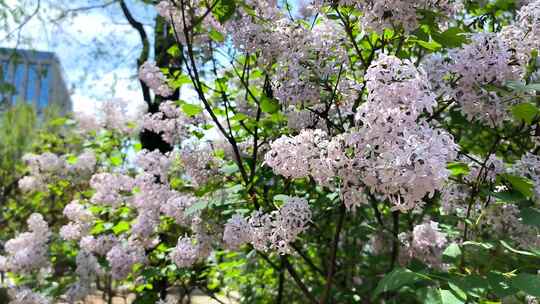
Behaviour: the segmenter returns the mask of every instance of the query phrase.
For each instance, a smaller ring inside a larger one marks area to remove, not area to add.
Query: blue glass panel
[[[9,82],[9,62],[7,61],[2,61],[1,67],[2,71],[0,80],[3,82]]]
[[[15,68],[14,78],[14,82],[13,84],[15,87],[15,93],[12,97],[12,102],[14,105],[16,101],[21,98],[24,98],[24,93],[23,82],[25,74],[25,68],[26,66],[24,64],[16,63]]]
[[[2,61],[0,67],[2,69],[0,77],[0,106],[1,106],[3,102],[7,100],[10,94],[9,91],[9,86],[5,84],[10,83],[9,66],[9,62],[7,61]]]
[[[26,99],[29,104],[33,104],[36,98],[37,92],[36,93],[37,88],[37,84],[39,80],[38,75],[38,68],[36,64],[30,64],[28,68],[28,76],[26,90]]]
[[[40,92],[38,104],[38,109],[42,109],[48,105],[49,101],[49,94],[52,76],[52,72],[50,70],[50,65],[44,65],[41,67],[40,74],[40,81],[41,85],[40,88]]]

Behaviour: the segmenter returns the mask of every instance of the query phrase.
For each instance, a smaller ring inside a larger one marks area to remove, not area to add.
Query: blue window
[[[9,62],[7,61],[2,61],[0,65],[1,70],[0,81],[0,105],[9,97],[10,93],[10,88],[9,84],[10,80],[9,69]]]
[[[13,85],[15,86],[15,93],[12,97],[12,103],[15,104],[15,102],[19,99],[24,98],[24,92],[23,84],[25,73],[25,65],[16,62],[15,69],[14,77],[14,81]]]
[[[50,69],[50,65],[46,64],[48,65],[43,65],[40,72],[40,93],[38,103],[38,109],[42,109],[46,107],[48,105],[49,101],[49,95],[50,87],[52,80],[52,74]]]
[[[38,73],[38,66],[35,64],[30,64],[28,68],[28,77],[26,85],[26,99],[29,104],[33,104],[36,99],[37,93],[37,85],[39,80]]]
[[[9,82],[9,62],[7,61],[2,61],[1,66],[1,70],[2,68],[0,80],[2,82]]]

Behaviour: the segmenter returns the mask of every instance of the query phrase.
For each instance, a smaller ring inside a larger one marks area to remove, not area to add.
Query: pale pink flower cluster
[[[122,193],[131,192],[136,184],[132,177],[116,173],[98,173],[93,175],[90,181],[90,187],[96,190],[90,201],[95,204],[103,204],[115,207],[125,202],[125,197]]]
[[[93,217],[92,213],[84,206],[77,200],[72,202],[65,206],[63,213],[71,222],[61,227],[60,232],[61,237],[66,240],[78,240],[84,236],[88,234],[90,228],[91,228]]]
[[[534,249],[540,247],[540,230],[533,226],[524,224],[522,220],[518,206],[512,203],[497,203],[495,204],[491,204],[486,208],[485,206],[482,211],[483,215],[480,219],[480,225],[482,225],[482,231],[488,231],[493,235],[503,238],[509,238],[518,244],[518,248],[529,249]]]
[[[288,23],[279,9],[275,0],[268,1],[246,1],[247,5],[254,10],[255,14],[242,10],[237,11],[239,16],[228,21],[225,25],[226,32],[231,35],[232,41],[235,47],[247,53],[252,54],[260,53],[259,61],[264,65],[271,64],[276,56],[280,54],[281,46],[280,35],[275,33],[282,30],[284,24]]]
[[[134,106],[127,101],[122,99],[113,99],[101,103],[98,107],[98,114],[75,113],[75,118],[78,123],[79,129],[84,134],[96,133],[103,129],[111,131],[117,132],[123,135],[132,135],[138,132],[137,123],[145,112],[147,111],[146,104],[141,104]]]
[[[401,264],[405,264],[414,258],[419,260],[431,267],[440,268],[442,267],[442,254],[447,244],[447,235],[439,231],[438,222],[430,221],[425,223],[415,226],[412,233],[402,233],[398,236],[402,242],[402,248],[400,252],[399,260]]]
[[[460,49],[450,52],[451,63],[449,71],[457,76],[454,97],[460,105],[462,111],[468,119],[473,120],[477,119],[493,126],[500,125],[508,116],[509,105],[515,102],[513,95],[502,96],[496,91],[491,89],[491,86],[504,86],[508,81],[519,79],[519,68],[511,65],[512,55],[507,44],[496,34],[488,33],[478,33],[471,36],[471,43],[465,45]]]
[[[210,41],[208,34],[211,29],[220,32],[224,31],[218,20],[214,17],[212,13],[206,14],[209,9],[206,2],[197,0],[187,0],[183,3],[185,7],[184,11],[181,9],[170,0],[164,0],[157,4],[156,7],[157,13],[170,23],[174,28],[175,36],[180,42],[184,44],[187,42],[184,30],[187,28],[191,30],[188,36],[189,42],[203,46]],[[201,24],[200,31],[192,31],[195,26]]]
[[[144,116],[142,120],[142,128],[161,135],[164,141],[172,145],[179,143],[181,139],[187,135],[188,131],[188,126],[197,122],[200,118],[192,118],[185,115],[181,109],[172,101],[166,101],[161,103],[159,107],[160,111],[156,113],[149,113]]]
[[[147,61],[139,67],[139,79],[151,89],[154,93],[163,97],[169,97],[174,93],[167,83],[167,79],[160,69],[156,66],[154,62]]]
[[[114,99],[112,100],[107,100],[100,105],[100,114],[102,115],[98,120],[101,127],[125,135],[131,135],[135,134],[139,131],[138,127],[138,123],[143,115],[146,111],[146,104],[142,105],[134,106],[124,99]],[[131,111],[127,109],[136,109]]]
[[[129,242],[124,240],[119,242],[108,251],[106,258],[111,268],[111,272],[113,279],[120,280],[125,278],[131,273],[132,269],[135,264],[144,264],[146,261],[146,257],[143,246],[133,242]]]
[[[430,81],[438,95],[447,100],[454,100],[458,103],[463,114],[471,121],[476,120],[492,126],[500,126],[502,122],[510,117],[509,112],[510,106],[518,101],[516,93],[501,93],[501,89],[510,81],[518,80],[523,67],[513,64],[514,56],[507,42],[500,35],[493,33],[475,33],[469,37],[471,42],[458,49],[450,50],[446,59],[438,55],[430,55],[423,66],[427,68],[429,72]]]
[[[183,225],[187,225],[190,218],[186,214],[186,210],[192,206],[197,202],[197,198],[193,196],[182,194],[175,191],[171,196],[165,203],[160,206],[160,211],[165,215],[170,217],[174,219],[177,224]]]
[[[9,304],[50,304],[52,303],[50,299],[39,293],[35,292],[28,288],[24,287],[16,287],[8,289],[8,293],[11,300],[10,300]]]
[[[146,173],[159,178],[159,181],[163,182],[167,182],[168,178],[169,171],[172,162],[171,157],[174,158],[174,156],[170,152],[166,154],[161,153],[159,150],[150,151],[146,150],[141,150],[137,155],[134,163]]]
[[[248,243],[252,244],[255,249],[262,251],[275,250],[280,254],[286,254],[290,252],[290,244],[296,240],[299,234],[305,231],[311,219],[312,214],[306,199],[297,197],[288,197],[283,206],[276,211],[266,214],[259,211],[253,212],[249,217],[245,218],[238,214],[233,216],[225,225],[223,240],[228,248],[235,249],[244,244]]]
[[[320,81],[325,81],[332,76],[338,74],[343,65],[349,64],[346,49],[342,46],[347,39],[346,33],[334,21],[324,18],[320,18],[313,28],[308,30],[289,22],[283,26],[281,30],[275,33],[278,45],[274,44],[273,48],[278,47],[282,52],[275,56],[277,64],[276,73],[273,79],[275,96],[280,102],[286,105],[311,105],[320,103]]]
[[[420,16],[418,10],[422,9],[435,11],[442,16],[451,16],[456,14],[462,6],[461,1],[443,0],[421,0],[417,1],[401,0],[384,0],[374,1],[368,0],[354,1],[346,0],[340,2],[345,5],[353,5],[363,12],[361,22],[363,29],[382,33],[384,29],[390,29],[403,28],[405,32],[409,33],[416,29],[419,25]]]
[[[528,178],[533,182],[535,195],[537,199],[540,199],[540,156],[529,153],[524,154],[520,160],[513,165],[510,171],[517,174],[524,176]]]
[[[514,52],[519,64],[523,67],[525,67],[531,58],[531,54],[533,50],[540,50],[540,29],[540,0],[535,0],[533,1],[528,1],[528,4],[522,6],[517,14],[518,18],[516,22],[504,27],[501,32],[501,36]]]
[[[209,146],[201,145],[199,146],[185,146],[179,153],[179,158],[187,176],[191,182],[195,187],[201,186],[213,179],[219,174],[219,162],[212,150]]]
[[[8,240],[5,245],[5,250],[7,254],[2,260],[3,271],[8,271],[16,273],[30,273],[45,267],[48,265],[48,248],[47,244],[50,236],[50,233],[48,225],[43,218],[41,214],[35,213],[29,217],[27,221],[29,232],[20,233],[16,238]]]
[[[105,256],[119,241],[115,235],[109,234],[103,234],[96,237],[90,235],[82,237],[79,243],[81,250],[100,256]]]
[[[360,106],[357,114],[358,130],[328,139],[324,131],[303,130],[299,135],[292,138],[282,137],[272,143],[270,152],[265,155],[265,163],[273,168],[275,172],[287,177],[296,178],[310,176],[321,185],[331,187],[335,176],[341,180],[341,192],[347,206],[353,208],[367,201],[362,193],[366,184],[373,192],[382,194],[394,204],[394,208],[404,211],[423,205],[422,200],[428,194],[432,197],[437,189],[441,189],[450,174],[445,164],[456,157],[457,146],[450,135],[443,130],[431,128],[421,117],[424,113],[431,113],[436,102],[425,75],[410,62],[403,62],[395,57],[383,55],[369,67],[365,77],[367,81],[368,101]],[[352,149],[352,153],[347,153],[346,149]]]
[[[367,81],[368,101],[358,108],[357,119],[360,124],[358,132],[350,135],[347,139],[348,144],[355,147],[355,165],[359,167],[363,183],[375,191],[384,195],[395,205],[395,209],[406,211],[422,205],[423,197],[427,195],[433,196],[435,191],[442,188],[449,175],[445,164],[457,156],[457,147],[451,135],[441,129],[433,128],[420,116],[425,113],[431,113],[436,102],[425,75],[421,70],[417,70],[410,61],[402,61],[395,57],[383,55],[367,69],[365,77]]]
[[[23,156],[23,160],[27,166],[30,175],[23,177],[19,182],[19,188],[25,192],[43,191],[47,191],[47,185],[62,178],[71,177],[74,182],[85,180],[91,174],[94,172],[97,161],[94,153],[88,150],[84,152],[77,157],[77,161],[73,164],[67,162],[65,156],[59,156],[53,153],[47,152],[40,154],[27,154]]]
[[[207,243],[208,241],[205,237],[201,237],[197,235],[194,237],[189,237],[185,236],[179,238],[176,246],[170,254],[170,258],[177,266],[182,268],[191,266],[197,262],[207,257],[209,253],[208,248],[209,244]]]
[[[103,270],[99,264],[95,256],[83,250],[80,250],[76,258],[76,263],[77,267],[75,273],[78,277],[78,281],[70,286],[66,293],[66,298],[69,302],[73,302],[82,300],[89,294],[93,291],[92,287],[95,277],[102,274]]]
[[[286,112],[287,120],[287,127],[293,130],[299,131],[306,128],[312,128],[316,126],[318,121],[316,115],[312,111],[305,109],[296,111],[292,106],[291,109]]]
[[[469,182],[477,182],[477,181],[493,183],[495,180],[498,174],[504,173],[505,169],[503,160],[499,158],[494,154],[492,154],[486,159],[484,164],[482,161],[472,162],[469,163],[469,174],[463,178]]]

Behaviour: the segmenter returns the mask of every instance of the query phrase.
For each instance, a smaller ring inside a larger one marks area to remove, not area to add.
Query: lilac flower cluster
[[[423,9],[436,11],[442,16],[451,16],[456,14],[462,7],[461,1],[443,0],[444,1],[424,0],[417,1],[399,0],[390,0],[372,1],[368,0],[356,1],[345,0],[341,2],[345,5],[356,6],[363,14],[361,21],[362,25],[365,30],[370,30],[381,33],[386,29],[390,29],[403,28],[406,33],[411,32],[417,28],[419,24],[418,22],[419,18],[418,12]]]
[[[35,213],[29,217],[27,221],[29,232],[20,233],[16,238],[8,240],[5,244],[6,257],[0,256],[0,267],[2,271],[8,271],[21,274],[30,273],[45,267],[48,265],[48,248],[47,244],[50,236],[50,233],[48,225],[43,218],[41,214]]]
[[[152,62],[148,61],[140,66],[139,71],[139,79],[151,89],[155,92],[154,93],[163,97],[169,97],[174,93],[167,83],[167,79],[165,76],[157,66]]]
[[[162,136],[163,140],[172,145],[179,143],[187,134],[189,125],[198,122],[201,118],[194,117],[192,118],[185,115],[181,109],[173,101],[166,101],[161,103],[159,107],[160,111],[156,113],[149,113],[144,116],[141,123],[142,128],[153,132]]]
[[[399,257],[400,263],[405,264],[413,258],[422,261],[431,267],[442,268],[442,254],[445,248],[446,248],[447,240],[446,234],[439,231],[438,222],[430,221],[414,227],[412,233],[401,233],[399,236],[403,246]]]
[[[249,217],[245,218],[238,214],[234,216],[226,223],[223,238],[223,240],[229,249],[235,249],[244,244],[248,243],[252,244],[255,249],[262,251],[275,250],[280,254],[286,254],[290,252],[290,243],[294,242],[300,233],[306,230],[308,224],[311,220],[311,211],[306,199],[297,197],[288,197],[283,206],[276,211],[266,214],[259,211],[253,212]]]
[[[365,77],[367,81],[368,101],[360,106],[357,113],[358,129],[330,139],[322,130],[304,130],[298,135],[292,138],[284,136],[271,143],[271,150],[265,156],[265,163],[273,168],[275,172],[286,177],[297,178],[310,176],[321,185],[331,187],[336,177],[341,181],[340,189],[348,207],[352,208],[366,202],[362,193],[365,186],[375,193],[381,193],[394,204],[394,208],[403,211],[409,210],[421,205],[425,195],[433,196],[436,190],[441,189],[450,174],[445,164],[457,156],[457,147],[451,135],[441,129],[432,128],[421,116],[426,113],[431,113],[436,102],[425,75],[421,70],[417,70],[411,62],[403,62],[395,57],[383,55],[369,67]],[[352,149],[353,153],[348,153],[347,149]]]

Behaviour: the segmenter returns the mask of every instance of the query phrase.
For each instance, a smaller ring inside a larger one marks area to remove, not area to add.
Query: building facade
[[[12,105],[18,102],[25,102],[34,105],[39,113],[49,106],[56,105],[63,115],[72,111],[72,104],[69,92],[63,78],[60,62],[53,52],[49,52],[22,50],[0,48],[0,108]]]

